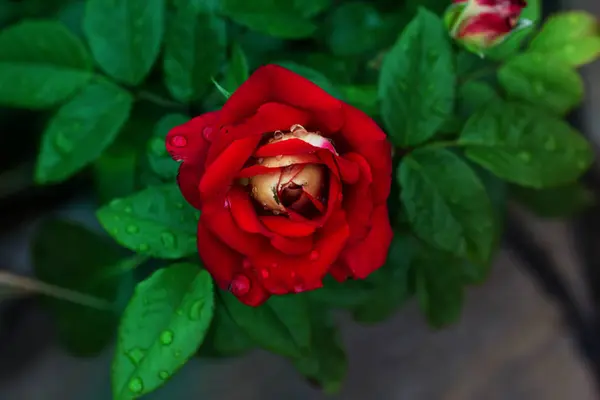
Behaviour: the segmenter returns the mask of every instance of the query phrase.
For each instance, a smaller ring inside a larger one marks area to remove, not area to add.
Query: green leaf
[[[301,2],[297,1],[263,0],[254,0],[250,2],[246,0],[221,0],[220,11],[235,22],[248,28],[271,36],[286,39],[298,39],[311,36],[316,30],[316,25],[308,18],[318,11],[324,0],[310,0]],[[314,7],[316,3],[318,7]]]
[[[205,12],[195,13],[186,8],[181,8],[169,16],[165,41],[164,69],[166,85],[174,98],[183,102],[189,102],[203,96],[211,86],[211,79],[218,71],[225,57],[226,47],[226,26],[224,21],[213,14]]]
[[[37,109],[48,108],[66,100],[84,86],[91,77],[91,61],[83,43],[58,22],[38,20],[20,22],[0,32],[0,105]]]
[[[312,381],[318,383],[326,394],[337,394],[341,388],[347,373],[347,357],[341,340],[341,336],[331,317],[329,310],[324,310],[315,304],[311,304],[311,313],[312,319],[311,323],[312,335],[314,339],[311,349],[310,354],[294,362],[295,366],[301,373]]]
[[[375,116],[379,114],[379,103],[378,90],[375,85],[365,85],[361,86],[353,85],[340,86],[340,90],[344,99],[350,104],[371,116]]]
[[[161,118],[156,125],[154,129],[154,135],[148,143],[148,151],[147,155],[149,164],[153,172],[163,179],[172,181],[177,177],[177,173],[179,168],[179,164],[173,160],[166,150],[165,139],[168,132],[173,128],[189,121],[189,117],[182,114],[168,114]]]
[[[540,31],[534,38],[529,45],[528,51],[545,55],[549,55],[558,60],[572,66],[580,66],[591,62],[600,56],[600,35],[597,17],[585,11],[570,11],[560,13],[550,17],[542,27]]]
[[[83,22],[83,28],[93,55],[96,61],[103,71],[116,80],[131,85],[137,85],[143,81],[150,71],[160,51],[164,30],[165,8],[165,0],[88,0]]]
[[[399,146],[410,146],[422,143],[433,137],[453,112],[456,79],[452,49],[446,30],[440,18],[421,8],[414,20],[407,26],[390,52],[385,56],[379,80],[379,93],[381,100],[381,113],[392,141]]]
[[[540,217],[549,218],[566,218],[571,217],[583,211],[594,203],[595,199],[593,193],[580,183],[572,183],[567,185],[551,188],[538,190],[516,186],[511,187],[511,195],[522,204]]]
[[[479,81],[470,80],[459,86],[458,99],[458,108],[461,115],[468,118],[474,113],[483,107],[494,101],[497,101],[501,99],[499,95],[491,85],[487,83]]]
[[[38,183],[51,183],[65,180],[100,156],[103,151],[112,143],[127,120],[132,106],[133,100],[130,94],[106,80],[99,80],[89,84],[67,103],[62,106],[52,118],[42,135],[41,149],[38,157],[35,178]]]
[[[256,347],[255,342],[238,326],[229,313],[220,296],[215,296],[215,309],[213,321],[202,346],[199,353],[200,357],[204,355],[209,356],[237,356]]]
[[[156,272],[150,277],[139,284],[123,315],[119,329],[119,335],[112,367],[112,387],[115,400],[133,399],[156,390],[178,371],[198,349],[202,342],[211,322],[214,304],[212,279],[208,272],[199,269],[197,265],[185,263],[170,266]]]
[[[323,287],[309,292],[311,300],[322,304],[327,307],[336,308],[354,308],[369,300],[374,289],[368,280],[348,280],[344,282],[338,282],[328,274],[323,281]]]
[[[183,198],[176,183],[150,187],[124,199],[116,199],[109,204],[99,209],[97,215],[100,222],[110,235],[121,245],[139,253],[158,258],[175,259],[192,255],[197,252],[196,241],[196,230],[199,213],[190,206]]]
[[[96,161],[93,166],[94,177],[94,181],[98,197],[101,204],[105,203],[115,198],[127,196],[135,192],[137,180],[137,170],[139,159],[137,152],[129,148],[121,148],[120,147],[107,149]]]
[[[561,115],[565,114],[570,110],[580,104],[583,99],[584,85],[580,76],[571,66],[551,56],[532,53],[525,53],[510,59],[498,70],[498,80],[511,99],[523,100]]]
[[[241,47],[237,43],[233,47],[230,60],[224,77],[224,82],[223,86],[227,89],[227,91],[232,93],[248,79],[249,75],[249,66],[245,55]]]
[[[415,261],[415,272],[416,294],[420,308],[426,316],[430,325],[435,328],[440,328],[457,321],[460,317],[464,299],[462,280],[462,265],[460,261],[445,253],[430,249],[421,252],[419,259]]]
[[[562,120],[541,110],[522,104],[498,102],[490,105],[472,116],[467,122],[459,139],[459,144],[465,146],[467,157],[505,180],[524,186],[539,188],[558,186],[575,181],[592,163],[594,156],[591,147],[582,135]]]
[[[337,98],[341,98],[341,93],[331,82],[327,77],[320,72],[308,67],[293,62],[287,61],[274,62],[276,64],[288,69],[300,75],[309,80],[331,95]]]
[[[353,309],[353,318],[362,324],[371,324],[380,322],[390,317],[412,295],[410,281],[411,268],[418,244],[411,235],[395,233],[389,251],[386,263],[383,267],[371,274],[366,280],[372,287],[369,298]]]
[[[494,218],[489,200],[485,188],[474,171],[456,155],[444,148],[421,148],[404,157],[398,171],[398,179],[402,189],[401,198],[409,220],[416,234],[422,239],[434,246],[460,256],[466,256],[484,262],[489,259],[494,236]]]
[[[330,16],[327,21],[325,28],[327,32],[327,43],[333,54],[341,56],[356,55],[372,50],[377,50],[378,44],[381,40],[382,32],[385,27],[383,19],[378,10],[368,3],[362,2],[351,2],[340,5]]]
[[[246,306],[228,292],[219,291],[218,295],[232,320],[253,340],[260,346],[269,351],[288,357],[297,358],[307,354],[311,345],[310,318],[307,299],[305,296],[288,295],[271,297],[267,302],[258,307]]]
[[[99,275],[105,270],[117,264],[122,256],[120,249],[100,236],[80,225],[72,222],[51,219],[43,222],[34,236],[32,251],[35,275],[43,282],[95,296],[111,302],[116,299],[119,283],[117,279],[98,280]],[[111,341],[116,331],[118,317],[114,309],[103,310],[48,297],[45,302],[56,319],[59,340],[69,352],[82,356],[93,356],[101,352]]]

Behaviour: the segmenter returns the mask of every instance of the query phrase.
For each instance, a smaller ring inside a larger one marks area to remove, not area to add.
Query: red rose
[[[452,36],[466,45],[470,47],[479,48],[488,48],[499,43],[517,28],[521,13],[527,5],[526,0],[453,0],[454,4],[461,8],[459,15],[453,16],[450,28]]]
[[[260,68],[229,98],[221,110],[204,114],[170,131],[166,140],[167,149],[174,159],[181,162],[178,179],[179,186],[187,201],[202,212],[198,228],[198,249],[205,266],[220,287],[229,290],[245,304],[257,307],[270,296],[321,288],[323,278],[328,272],[341,282],[348,278],[364,278],[384,264],[392,236],[386,204],[391,182],[391,148],[384,133],[366,114],[334,98],[306,79],[282,67],[269,65]]]

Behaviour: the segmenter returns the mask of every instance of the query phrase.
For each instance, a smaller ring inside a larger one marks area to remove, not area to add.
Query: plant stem
[[[142,100],[150,102],[160,106],[168,108],[185,109],[186,105],[166,98],[154,93],[147,91],[142,91],[144,90],[138,92],[136,96],[138,100]]]

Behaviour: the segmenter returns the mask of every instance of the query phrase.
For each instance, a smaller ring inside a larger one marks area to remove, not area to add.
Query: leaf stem
[[[159,95],[152,92],[142,90],[142,91],[137,92],[136,96],[138,100],[141,100],[150,102],[163,107],[170,108],[185,109],[186,105],[169,99]]]
[[[147,261],[150,257],[144,255],[136,254],[119,262],[112,267],[102,271],[96,278],[100,280],[104,280],[119,276],[135,269]]]
[[[440,148],[455,147],[459,147],[463,145],[456,141],[436,141],[438,142],[434,142],[425,145],[421,147],[424,148]]]

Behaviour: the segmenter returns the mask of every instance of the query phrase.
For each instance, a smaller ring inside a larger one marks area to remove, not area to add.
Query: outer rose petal
[[[374,208],[372,191],[371,189],[372,177],[370,168],[366,161],[360,155],[352,154],[347,155],[355,159],[361,170],[361,178],[357,184],[345,187],[343,206],[348,216],[348,222],[350,229],[350,236],[348,240],[348,245],[351,246],[365,238],[370,230],[372,222],[372,213]]]
[[[197,237],[198,251],[206,269],[210,272],[218,286],[223,289],[227,289],[235,273],[241,269],[243,259],[241,255],[233,250],[217,238],[206,226],[205,222],[200,220],[198,226]]]
[[[373,179],[373,188],[374,202],[379,203],[385,201],[389,195],[391,184],[392,165],[391,148],[390,143],[386,140],[386,136],[373,120],[360,110],[348,105],[344,105],[344,112],[346,120],[342,133],[345,139],[349,144],[353,151],[363,156],[370,166]]]
[[[242,119],[250,117],[263,104],[271,102],[278,102],[309,111],[317,118],[320,129],[324,132],[334,132],[340,129],[343,123],[343,117],[341,113],[341,102],[330,95],[313,83],[299,75],[287,69],[277,65],[267,65],[257,69],[231,96],[222,108],[222,119],[224,124],[233,124]]]
[[[372,227],[369,233],[364,240],[348,247],[342,253],[341,259],[353,277],[363,279],[379,268],[384,265],[392,239],[393,233],[389,221],[387,205],[383,204],[374,209],[372,216]]]

